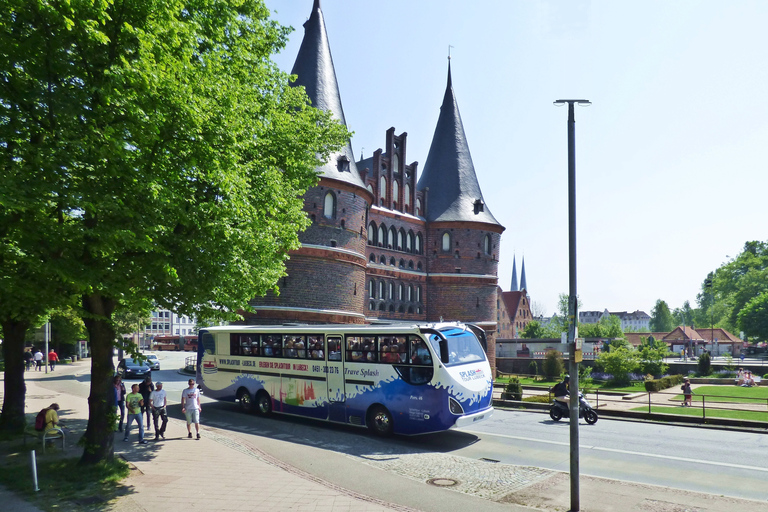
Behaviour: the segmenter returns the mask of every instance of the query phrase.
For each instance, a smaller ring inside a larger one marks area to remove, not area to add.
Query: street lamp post
[[[566,99],[553,102],[557,106],[568,104],[568,184],[569,210],[569,312],[568,333],[570,388],[570,471],[571,511],[576,512],[580,510],[579,476],[579,432],[578,428],[579,414],[579,380],[578,363],[576,359],[576,339],[578,335],[578,311],[576,257],[576,212],[575,173],[575,128],[574,105],[588,106],[592,104],[588,100]]]

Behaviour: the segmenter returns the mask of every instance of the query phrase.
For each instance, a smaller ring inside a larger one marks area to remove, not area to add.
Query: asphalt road
[[[554,422],[541,412],[497,411],[491,419],[461,431],[452,431],[409,438],[399,437],[381,440],[360,429],[277,415],[267,418],[239,413],[236,404],[210,402],[205,406],[204,424],[260,437],[259,446],[272,455],[308,472],[352,489],[361,484],[353,462],[364,462],[414,478],[422,474],[424,464],[434,464],[433,454],[456,456],[470,460],[569,471],[569,427],[567,422]],[[602,417],[596,425],[580,424],[580,474],[728,496],[768,501],[768,488],[764,485],[768,476],[768,438],[765,434],[606,419]],[[188,353],[158,353],[163,370],[153,373],[153,379],[164,381],[171,403],[176,403],[188,377],[177,372]],[[481,476],[475,466],[455,468],[456,474],[442,476],[461,480]],[[82,390],[88,382],[85,374],[78,379]],[[461,474],[466,471],[477,473],[472,475]]]

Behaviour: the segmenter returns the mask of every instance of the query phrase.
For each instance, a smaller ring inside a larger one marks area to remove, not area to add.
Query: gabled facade
[[[498,292],[499,296],[498,313],[498,338],[503,339],[518,339],[529,323],[533,320],[530,307],[530,299],[525,290],[504,292],[499,287]]]

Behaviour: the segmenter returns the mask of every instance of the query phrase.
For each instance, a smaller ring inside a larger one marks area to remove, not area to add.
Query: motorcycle
[[[584,419],[589,424],[595,424],[598,420],[598,416],[595,410],[591,406],[581,392],[579,392],[579,417]],[[549,410],[550,417],[555,421],[558,421],[564,417],[569,418],[570,412],[568,405],[557,400],[553,400]]]

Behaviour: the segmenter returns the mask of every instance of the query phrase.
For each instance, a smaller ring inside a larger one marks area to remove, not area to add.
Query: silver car
[[[143,354],[147,359],[146,363],[151,369],[152,370],[160,370],[160,363],[158,357],[153,353],[145,353]]]

